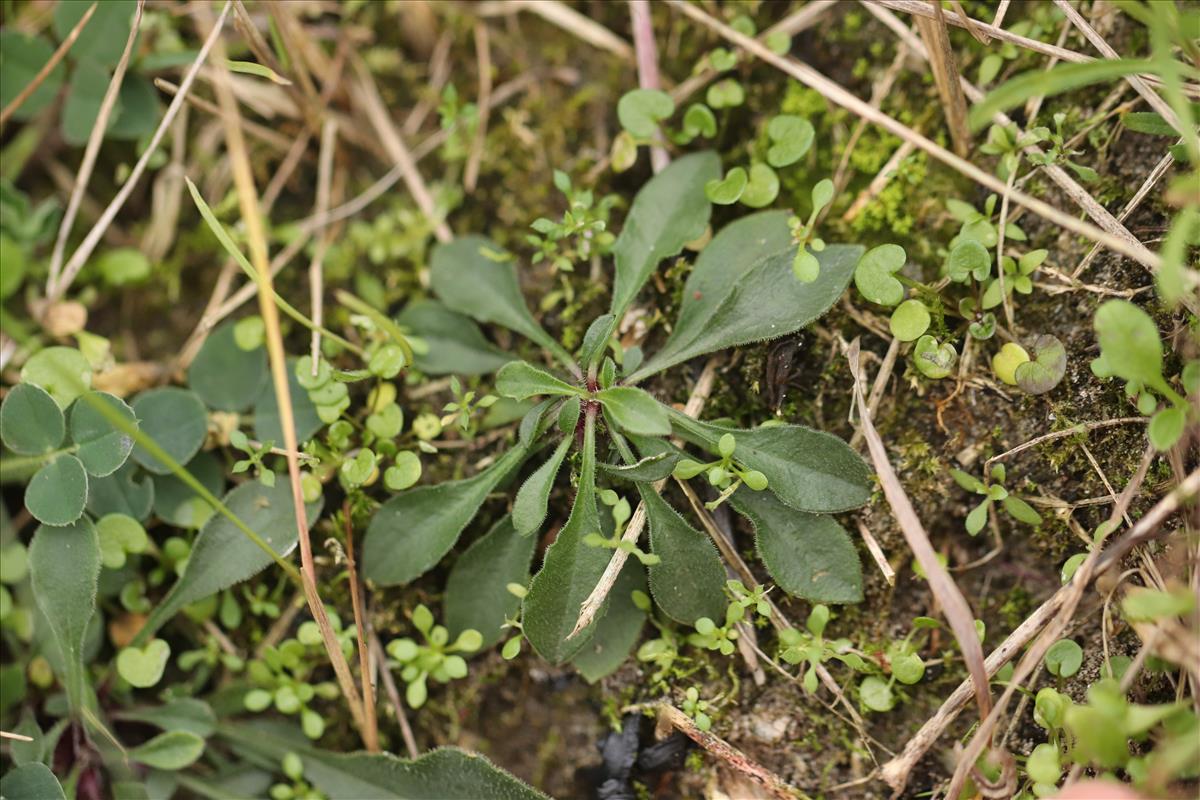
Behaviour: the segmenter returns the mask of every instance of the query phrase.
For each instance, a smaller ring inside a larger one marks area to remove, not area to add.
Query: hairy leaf
[[[513,526],[521,536],[528,536],[537,532],[546,519],[549,498],[556,476],[572,442],[571,437],[564,437],[548,460],[526,479],[519,490],[514,501],[512,515]]]
[[[142,431],[179,463],[187,463],[200,448],[207,433],[207,420],[205,408],[199,397],[192,392],[174,387],[163,387],[144,392],[134,399],[132,406]],[[161,475],[170,474],[170,469],[140,447],[134,447],[133,459],[150,472]]]
[[[1133,380],[1151,387],[1160,388],[1165,382],[1162,376],[1162,345],[1157,328],[1152,318],[1142,309],[1127,301],[1115,299],[1104,302],[1097,310],[1094,319],[1094,325],[1101,351],[1101,359],[1106,373],[1115,375],[1125,380]]]
[[[94,404],[105,403],[137,427],[137,422],[134,412],[122,399],[104,392],[87,392],[75,401],[70,412],[70,435],[78,447],[76,454],[89,474],[96,477],[104,477],[118,470],[127,460],[133,448],[133,440],[129,435],[115,427]]]
[[[496,390],[499,394],[520,400],[537,395],[577,395],[580,389],[556,377],[548,372],[525,361],[513,361],[503,366],[497,374],[495,384]]]
[[[0,780],[0,796],[6,800],[65,800],[66,796],[61,785],[53,773],[45,764],[35,762],[21,765],[7,772]]]
[[[598,469],[608,477],[621,480],[639,483],[650,483],[670,477],[676,464],[682,456],[675,452],[661,452],[643,458],[631,465],[622,465],[610,464],[602,462],[598,463]]]
[[[707,536],[689,525],[677,512],[651,489],[639,486],[640,493],[647,510],[651,552],[660,557],[661,561],[649,567],[649,586],[657,604],[670,618],[690,626],[700,617],[718,619],[723,615],[725,604],[723,589],[726,576],[715,546]]]
[[[700,237],[708,223],[711,207],[703,192],[706,181],[717,178],[720,172],[720,158],[713,152],[702,152],[688,155],[678,159],[648,182],[635,197],[620,235],[614,245],[615,274],[611,312],[619,319],[660,262],[679,253],[684,245]]]
[[[595,621],[573,638],[567,640],[578,617],[580,606],[596,585],[610,558],[610,550],[584,545],[583,538],[591,533],[600,533],[601,529],[596,503],[595,480],[595,424],[589,417],[585,429],[582,462],[575,501],[569,518],[547,550],[542,568],[533,579],[524,603],[524,632],[535,650],[544,658],[557,664],[567,661],[584,647],[595,625]]]
[[[69,525],[79,519],[83,513],[88,495],[88,476],[81,461],[73,455],[61,455],[38,470],[27,485],[24,499],[26,507],[34,518],[46,525],[57,526]]]
[[[0,440],[15,453],[23,455],[38,455],[52,451],[62,444],[65,434],[65,418],[59,406],[45,390],[31,383],[19,383],[11,389],[0,406]]]
[[[510,258],[499,262],[488,254],[503,254],[503,249],[483,236],[470,235],[458,238],[435,248],[430,261],[430,279],[432,287],[443,303],[452,310],[469,316],[479,321],[495,323],[521,334],[532,341],[551,350],[558,346],[532,317],[521,293],[515,264]]]
[[[144,641],[184,607],[255,575],[274,561],[224,515],[215,514],[206,523],[195,540],[184,573],[150,615],[135,641]],[[280,556],[286,556],[297,545],[297,526],[290,485],[285,481],[279,481],[271,488],[255,480],[234,488],[221,500],[231,512],[253,530]],[[305,506],[307,520],[310,527],[319,516],[321,505],[319,501]]]
[[[675,410],[671,410],[672,425],[678,436],[715,454],[721,435],[732,434],[736,443],[734,458],[748,468],[762,472],[768,478],[768,490],[793,509],[813,513],[833,513],[860,507],[868,501],[870,493],[870,470],[860,456],[838,437],[801,426],[792,425],[737,429],[697,421]]]
[[[526,457],[528,451],[517,445],[490,466],[471,478],[413,489],[398,495],[383,504],[371,521],[363,544],[361,561],[364,578],[385,586],[407,583],[432,568],[452,548],[464,529],[475,516],[489,493]]]
[[[94,612],[98,578],[101,566],[98,534],[90,520],[83,518],[72,525],[64,527],[39,526],[29,547],[29,573],[35,600],[48,622],[55,642],[62,656],[64,673],[63,680],[73,713],[78,714],[82,706],[85,689],[85,669],[82,657],[85,635]]]
[[[424,300],[410,303],[397,318],[396,322],[426,343],[427,349],[414,355],[417,368],[428,375],[478,375],[493,372],[513,358],[490,343],[470,317],[452,311],[437,301]]]
[[[632,598],[633,591],[645,592],[646,586],[645,570],[639,560],[630,557],[625,563],[611,591],[607,610],[599,621],[585,647],[574,656],[572,663],[589,683],[594,683],[612,673],[625,661],[638,639],[645,622],[646,613],[635,605]]]
[[[832,517],[798,512],[786,506],[767,492],[754,492],[742,487],[729,500],[736,510],[751,520],[756,530],[756,547],[759,555],[774,580],[785,592],[812,602],[829,603],[856,603],[862,601],[862,570],[857,551],[846,532]]]
[[[260,345],[248,351],[241,348],[235,338],[236,321],[229,321],[217,327],[210,333],[188,369],[188,385],[211,409],[240,412],[250,407],[258,396],[267,375],[267,358],[265,348]]]
[[[646,436],[658,436],[670,434],[670,424],[666,408],[645,391],[634,387],[613,387],[599,392],[596,397],[603,405],[605,412],[620,429],[630,433]]]
[[[676,364],[698,356],[730,347],[776,338],[799,330],[825,313],[844,292],[862,252],[861,245],[831,245],[816,256],[821,265],[818,277],[810,283],[797,282],[792,275],[792,264],[796,251],[794,247],[766,256],[746,272],[711,316],[696,325],[691,338],[682,338],[677,330],[660,351],[630,377],[629,382],[636,382]]]
[[[452,639],[465,630],[474,629],[483,636],[482,648],[489,648],[503,637],[502,625],[507,617],[516,617],[521,600],[507,590],[507,584],[514,583],[524,587],[528,582],[530,566],[536,541],[534,537],[520,536],[513,526],[511,517],[505,516],[461,555],[452,568],[447,582],[444,599],[445,619]]]

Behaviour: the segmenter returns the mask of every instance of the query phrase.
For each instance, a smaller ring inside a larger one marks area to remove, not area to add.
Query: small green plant
[[[712,715],[713,710],[710,703],[700,697],[699,690],[695,687],[688,687],[685,692],[685,696],[681,706],[682,711],[690,717],[695,723],[697,728],[702,731],[710,730],[712,723]]]
[[[468,670],[467,662],[461,654],[475,653],[482,646],[483,636],[474,629],[463,630],[452,643],[448,629],[443,625],[435,624],[432,612],[424,605],[418,605],[410,616],[413,624],[424,640],[423,644],[407,637],[393,640],[385,648],[400,668],[400,676],[406,685],[405,700],[411,708],[417,709],[424,705],[428,696],[427,680],[431,678],[441,684],[466,677]]]
[[[986,526],[989,514],[996,504],[1017,521],[1034,526],[1040,525],[1042,521],[1040,514],[1027,502],[1018,496],[1009,492],[1005,485],[1007,477],[1007,469],[1003,463],[994,463],[988,472],[986,482],[958,469],[951,469],[950,473],[955,482],[962,488],[984,498],[968,514],[965,521],[966,530],[973,536],[978,534]]]

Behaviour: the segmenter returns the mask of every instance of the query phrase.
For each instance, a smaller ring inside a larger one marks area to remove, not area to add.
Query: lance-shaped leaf
[[[733,508],[753,522],[756,532],[756,550],[774,580],[785,592],[812,602],[829,603],[854,603],[862,601],[862,570],[857,551],[845,530],[830,516],[802,513],[786,506],[768,492],[754,492],[742,487],[730,499]]]
[[[430,265],[431,286],[442,302],[452,310],[469,316],[481,322],[490,322],[507,328],[548,349],[561,349],[531,316],[521,292],[515,264],[499,246],[482,236],[468,235],[437,246],[433,252]]]
[[[455,748],[439,748],[412,760],[398,758],[389,754],[348,753],[342,754],[307,746],[302,742],[282,734],[277,728],[254,724],[226,724],[220,732],[244,752],[257,755],[271,764],[278,764],[288,752],[296,752],[302,759],[305,780],[318,788],[330,800],[392,800],[399,798],[430,800],[549,800],[546,796],[493,765],[485,757]]]
[[[465,528],[475,516],[489,493],[526,457],[528,451],[517,445],[490,466],[471,478],[416,488],[395,496],[381,506],[370,523],[363,545],[361,560],[363,577],[381,585],[397,585],[410,581],[432,568],[454,545]]]
[[[513,361],[503,366],[497,374],[495,384],[496,390],[499,394],[519,400],[538,395],[580,395],[580,389],[556,377],[548,372],[525,361]]]
[[[255,575],[274,561],[223,514],[214,514],[205,524],[193,544],[185,572],[153,611],[135,640],[135,644],[145,641],[182,608]],[[256,533],[280,556],[286,556],[297,545],[297,526],[290,484],[280,480],[272,488],[253,480],[234,488],[222,500],[226,507]],[[305,506],[310,527],[319,515],[321,506],[319,502]]]
[[[28,552],[30,580],[35,599],[49,624],[53,638],[62,656],[64,673],[62,677],[72,712],[78,714],[82,706],[85,688],[85,670],[82,655],[88,625],[94,613],[98,578],[101,565],[98,535],[92,522],[85,517],[71,525],[62,527],[41,526],[35,533]]]
[[[625,563],[612,588],[607,610],[597,623],[592,635],[583,649],[572,658],[572,663],[589,683],[594,683],[614,672],[625,661],[638,639],[645,622],[646,613],[634,603],[632,595],[634,591],[646,592],[645,570],[638,559],[630,558]]]
[[[120,719],[143,722],[167,731],[180,730],[189,732],[206,739],[215,732],[217,724],[216,714],[208,703],[194,697],[176,697],[161,705],[136,708],[119,712],[116,716]]]
[[[55,775],[44,763],[34,762],[20,765],[9,771],[0,779],[0,797],[16,800],[65,800],[66,796],[62,787]]]
[[[535,537],[519,536],[509,516],[505,516],[460,556],[451,570],[445,590],[444,603],[446,625],[453,641],[463,630],[474,629],[482,635],[484,650],[495,644],[503,637],[502,626],[507,618],[516,616],[521,601],[507,589],[508,584],[514,583],[524,587],[528,582],[531,561],[536,541]]]
[[[747,469],[761,471],[768,478],[768,490],[793,509],[813,513],[834,513],[861,507],[870,498],[870,470],[860,456],[838,437],[802,426],[788,425],[743,429],[730,428],[698,421],[672,409],[670,413],[674,433],[687,441],[716,454],[721,436],[731,434],[735,441],[734,460],[743,463]]]
[[[526,479],[518,492],[513,505],[512,518],[514,527],[521,536],[528,536],[538,531],[547,516],[548,502],[555,478],[572,441],[571,437],[564,437],[548,460]]]
[[[161,770],[179,770],[191,765],[202,755],[205,747],[204,739],[194,733],[182,730],[172,730],[158,735],[128,752],[131,760]]]
[[[568,639],[578,617],[580,606],[596,585],[611,556],[609,549],[585,546],[582,539],[589,534],[602,532],[596,505],[595,476],[595,420],[589,416],[586,423],[581,467],[577,493],[570,517],[546,552],[543,567],[534,578],[524,602],[524,632],[536,651],[545,659],[557,664],[567,661],[582,649],[594,629],[595,621],[573,638]]]
[[[681,338],[677,331],[656,355],[629,377],[629,382],[636,382],[676,364],[698,356],[730,347],[772,339],[798,331],[824,314],[844,292],[863,249],[857,245],[831,245],[816,256],[821,268],[815,280],[805,283],[795,280],[791,270],[796,248],[792,247],[764,257],[743,275],[713,313],[698,324],[689,325],[691,338]]]
[[[704,193],[704,184],[720,175],[720,158],[713,152],[701,152],[679,158],[648,182],[637,194],[630,209],[620,235],[614,245],[615,274],[611,312],[619,319],[660,262],[679,253],[684,245],[699,238],[705,231],[711,212],[711,206]]]
[[[723,588],[726,576],[715,546],[706,535],[694,529],[651,488],[639,486],[642,501],[646,506],[650,535],[650,550],[662,560],[649,567],[649,586],[658,606],[671,618],[690,626],[700,617],[721,618],[725,607]]]
[[[579,353],[579,363],[587,368],[600,360],[613,333],[618,322],[617,317],[611,313],[602,315],[594,320],[586,331]]]
[[[478,375],[493,372],[513,358],[487,341],[477,324],[469,317],[452,311],[437,301],[424,300],[410,303],[396,319],[398,323],[424,342],[426,347],[415,353],[415,362],[418,369],[429,375]]]
[[[598,463],[598,469],[608,477],[637,483],[651,483],[668,478],[672,473],[676,464],[682,456],[677,452],[661,452],[643,458],[633,464],[627,465],[610,464],[602,462]]]
[[[670,423],[666,408],[646,392],[635,387],[614,387],[597,392],[596,398],[601,402],[608,417],[621,429],[629,433],[646,436],[661,436],[670,434]]]
[[[559,401],[554,396],[542,401],[524,414],[518,427],[518,442],[522,447],[529,448],[548,431],[554,422],[555,416],[549,413],[553,405]]]

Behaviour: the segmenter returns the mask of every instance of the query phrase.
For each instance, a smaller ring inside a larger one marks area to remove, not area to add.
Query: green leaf
[[[633,387],[615,387],[599,391],[596,397],[602,404],[607,415],[619,428],[633,434],[647,436],[657,436],[668,435],[671,430],[670,422],[665,407],[643,390]]]
[[[86,144],[96,123],[103,100],[111,79],[111,74],[105,66],[89,59],[82,59],[77,64],[69,81],[61,118],[62,138],[71,146],[80,147]],[[116,108],[110,118],[110,126],[119,112]]]
[[[991,122],[996,113],[1014,107],[1034,96],[1051,97],[1070,90],[1143,72],[1155,72],[1155,61],[1134,59],[1106,59],[1089,62],[1060,64],[1049,70],[1034,69],[1010,79],[989,93],[969,111],[968,121],[972,130],[978,131]]]
[[[793,115],[778,115],[771,120],[766,129],[771,145],[767,153],[767,161],[772,167],[780,168],[788,166],[800,160],[810,149],[815,137],[815,131],[809,120]]]
[[[684,440],[715,453],[722,435],[731,434],[736,442],[735,458],[749,470],[758,470],[767,476],[769,490],[787,505],[797,510],[812,513],[835,513],[861,507],[870,497],[871,473],[862,458],[837,436],[804,427],[791,425],[737,429],[697,421],[675,410],[670,410],[673,431]]]
[[[296,752],[302,759],[305,779],[332,800],[394,800],[400,798],[431,800],[549,800],[546,796],[493,765],[484,757],[455,748],[439,748],[410,761],[387,754],[350,753],[342,754],[306,746],[260,725],[231,724],[222,727],[222,733],[242,748],[258,754],[272,764],[278,764],[288,752]]]
[[[112,569],[119,569],[124,566],[128,553],[141,553],[148,549],[150,542],[149,538],[141,524],[132,517],[121,514],[108,514],[96,522],[103,565]]]
[[[749,170],[749,179],[739,199],[743,204],[752,208],[762,208],[771,204],[779,194],[780,182],[775,170],[766,164],[760,163],[754,163]]]
[[[258,396],[268,373],[265,348],[260,346],[247,351],[238,345],[235,335],[236,322],[230,320],[211,331],[188,369],[188,385],[208,407],[217,410],[239,412],[248,409]]]
[[[588,368],[600,360],[604,354],[618,322],[614,314],[605,314],[596,318],[589,326],[584,336],[579,355],[579,363]]]
[[[959,241],[949,253],[946,262],[946,272],[951,281],[966,282],[973,278],[977,281],[985,280],[991,273],[991,253],[984,245],[973,239],[967,238]]]
[[[625,563],[612,588],[607,610],[595,626],[594,630],[585,647],[570,660],[588,683],[594,683],[616,671],[629,655],[637,641],[645,623],[646,613],[634,604],[632,597],[634,591],[644,592],[646,588],[645,570],[637,558],[630,558]]]
[[[282,86],[289,86],[293,83],[288,79],[280,75],[272,69],[256,62],[227,60],[226,64],[231,72],[250,75],[263,78]]]
[[[202,738],[191,732],[180,730],[163,732],[141,745],[129,751],[129,758],[134,761],[156,769],[172,771],[182,769],[194,763],[203,753],[205,744]]]
[[[520,400],[537,395],[561,395],[572,396],[580,394],[580,389],[552,375],[548,372],[525,361],[512,361],[502,367],[496,375],[495,386],[497,393]]]
[[[107,250],[94,260],[94,268],[107,285],[115,287],[140,283],[150,277],[153,270],[148,258],[139,249],[129,247]]]
[[[585,546],[583,540],[587,534],[600,533],[601,527],[596,505],[595,478],[595,423],[590,416],[586,422],[578,489],[570,516],[546,552],[542,568],[532,580],[523,608],[524,631],[533,648],[544,658],[558,665],[568,660],[584,647],[596,625],[595,621],[573,638],[568,639],[578,617],[580,606],[596,585],[610,558],[610,552],[604,548]]]
[[[54,346],[43,349],[32,355],[21,369],[21,380],[36,385],[48,392],[61,409],[65,410],[78,396],[89,389],[91,385],[92,373],[89,363],[80,351],[74,348]]]
[[[761,559],[778,586],[788,593],[812,602],[829,603],[856,603],[862,601],[862,570],[857,551],[845,530],[832,517],[798,512],[786,506],[768,492],[754,492],[742,487],[729,499],[736,511],[750,519],[756,529],[756,548]]]
[[[862,680],[859,689],[860,699],[865,707],[873,711],[880,712],[890,711],[895,706],[895,699],[891,688],[888,682],[878,677],[870,676]]]
[[[686,244],[699,238],[705,231],[712,207],[702,193],[705,183],[719,174],[720,158],[713,152],[699,152],[677,159],[643,186],[634,199],[621,232],[613,247],[615,271],[611,312],[619,319],[660,262],[679,253]]]
[[[597,465],[600,472],[610,478],[638,483],[651,483],[670,477],[681,457],[678,452],[660,452],[643,458],[633,464],[627,465],[618,465],[601,462]]]
[[[690,626],[700,617],[719,618],[724,613],[725,601],[723,589],[726,575],[715,546],[709,537],[693,528],[651,488],[639,486],[639,492],[646,507],[649,530],[650,551],[662,560],[649,567],[649,586],[657,604],[668,617]]]
[[[170,456],[180,463],[186,463],[198,452],[207,434],[207,418],[204,406],[199,397],[192,392],[174,387],[162,387],[141,393],[134,400],[132,406],[142,431],[159,445]],[[150,472],[161,475],[169,474],[170,469],[139,446],[133,449],[133,459]]]
[[[0,231],[0,263],[4,264],[4,269],[0,271],[0,301],[5,300],[16,292],[22,286],[29,264],[29,257],[22,245],[13,240],[8,234]],[[0,29],[0,65],[5,58],[4,51],[4,43],[9,32]],[[3,85],[6,77],[4,70],[0,67],[0,85]]]
[[[705,98],[707,104],[714,109],[730,108],[741,105],[745,98],[745,92],[741,84],[731,78],[726,78],[715,83],[708,88]]]
[[[693,340],[703,330],[722,303],[736,287],[739,280],[759,263],[764,256],[789,248],[792,242],[788,222],[789,213],[781,211],[766,211],[745,216],[721,229],[701,252],[685,284],[680,311],[669,342]]]
[[[86,59],[97,62],[104,66],[115,66],[122,54],[129,34],[136,6],[135,0],[107,0],[98,4],[93,16],[81,31],[70,52],[70,57],[77,62]],[[62,3],[56,5],[54,11],[54,31],[59,40],[65,39],[87,10],[89,3]]]
[[[176,697],[159,706],[150,706],[121,711],[116,715],[120,719],[141,722],[156,726],[164,730],[183,730],[204,738],[211,736],[217,729],[217,718],[212,708],[205,701],[190,697]]]
[[[296,438],[302,444],[312,438],[324,425],[308,393],[301,385],[295,373],[296,360],[290,358],[287,365],[289,392],[293,408]],[[265,380],[254,405],[254,432],[257,439],[262,442],[270,441],[279,442],[284,441],[273,381]]]
[[[35,762],[21,765],[7,772],[0,780],[0,796],[7,800],[66,800],[65,794],[58,780],[50,769],[44,764]]]
[[[274,561],[223,514],[214,514],[203,527],[193,544],[184,573],[151,613],[135,641],[144,641],[184,607],[256,575]],[[229,511],[260,536],[273,551],[282,557],[290,553],[297,543],[297,526],[290,485],[280,480],[273,488],[254,481],[237,486],[221,499]],[[319,503],[306,505],[306,515],[309,526],[316,522],[321,507]]]
[[[714,114],[707,106],[701,103],[692,103],[685,112],[682,123],[685,138],[689,142],[697,136],[701,136],[705,138],[713,138],[717,132],[717,122]]]
[[[889,322],[889,326],[892,333],[897,339],[903,342],[915,341],[928,330],[931,320],[930,313],[922,301],[915,299],[911,299],[900,303],[893,312]]]
[[[1044,662],[1048,672],[1052,675],[1062,678],[1069,678],[1076,674],[1082,664],[1083,656],[1083,650],[1076,642],[1070,639],[1061,639],[1053,644],[1045,653]]]
[[[670,95],[660,90],[650,89],[635,89],[625,93],[619,100],[617,106],[617,116],[622,127],[632,135],[640,139],[651,139],[658,131],[658,123],[674,114],[675,104]]]
[[[1036,395],[1051,391],[1064,377],[1067,364],[1067,354],[1064,346],[1056,337],[1046,334],[1036,335],[1027,345],[1031,360],[1017,365],[1014,374],[1017,384],[1025,393]]]
[[[907,259],[904,249],[897,244],[883,244],[864,253],[855,267],[854,278],[855,284],[861,294],[869,301],[887,306],[895,306],[904,299],[904,285],[893,276],[904,267]]]
[[[31,35],[9,28],[0,31],[0,107],[7,107],[25,87],[29,85],[52,56],[54,49],[44,38]],[[30,120],[53,101],[62,85],[65,73],[65,65],[60,62],[46,77],[41,84],[13,114],[13,119],[20,121]]]
[[[936,338],[927,334],[920,337],[917,341],[913,351],[913,363],[922,374],[932,379],[940,379],[948,376],[957,360],[957,353],[954,348],[949,342],[939,343]]]
[[[382,505],[371,521],[363,545],[361,561],[364,578],[385,586],[407,583],[435,566],[454,545],[464,529],[475,516],[488,495],[527,456],[527,451],[519,446],[511,449],[490,466],[471,478],[416,488],[394,497]]]
[[[113,425],[96,406],[101,403],[106,404],[134,425],[138,424],[134,411],[120,398],[104,392],[93,391],[81,395],[72,406],[70,413],[70,429],[71,437],[78,447],[76,454],[89,474],[96,477],[104,477],[117,471],[127,460],[133,449],[133,439]]]
[[[1041,524],[1042,519],[1036,510],[1025,501],[1014,495],[1008,495],[1002,499],[1001,503],[1007,512],[1019,521],[1027,524],[1036,526]]]
[[[155,129],[159,120],[160,106],[157,93],[150,79],[144,75],[127,73],[118,94],[118,104],[106,130],[106,139],[137,140],[152,133]]]
[[[986,524],[988,519],[988,514],[991,503],[990,499],[985,499],[973,508],[968,514],[965,520],[965,528],[969,534],[973,536],[978,534]]]
[[[1161,391],[1165,383],[1162,374],[1162,345],[1157,328],[1152,318],[1140,308],[1125,300],[1114,299],[1105,302],[1097,310],[1093,321],[1104,364],[1108,372],[1127,381],[1133,380]]]
[[[150,514],[154,497],[155,487],[149,476],[142,474],[137,466],[132,461],[127,463],[110,476],[89,479],[88,486],[87,509],[98,518],[113,513],[124,514],[140,521],[145,521]]]
[[[174,475],[157,476],[153,477],[153,509],[155,514],[167,523],[183,528],[193,529],[201,527],[213,513],[211,507],[190,487]],[[213,494],[218,496],[222,494],[224,487],[224,472],[222,466],[213,454],[200,451],[184,468]]]
[[[1156,112],[1129,112],[1121,115],[1120,119],[1123,126],[1132,131],[1150,135],[1180,137],[1179,133],[1172,125],[1168,123],[1162,115]]]
[[[1161,409],[1151,418],[1148,430],[1149,440],[1158,452],[1165,452],[1174,446],[1182,436],[1186,425],[1187,412],[1185,408],[1175,407]]]
[[[549,498],[555,479],[572,441],[572,437],[564,437],[548,460],[526,479],[519,490],[513,503],[512,516],[513,526],[520,535],[525,537],[538,531],[546,518]]]
[[[693,338],[685,339],[678,328],[659,352],[627,379],[633,383],[691,358],[731,347],[778,338],[801,329],[825,313],[844,292],[863,248],[856,245],[831,245],[816,256],[821,264],[818,278],[809,284],[796,281],[791,271],[796,248],[779,251],[762,259],[742,277],[707,322],[690,329]]]
[[[117,672],[132,686],[138,688],[147,688],[155,685],[160,681],[171,652],[167,641],[155,638],[143,647],[129,646],[121,650],[116,660]]]
[[[1142,587],[1136,587],[1131,589],[1121,603],[1122,614],[1128,620],[1134,622],[1156,622],[1167,618],[1190,615],[1196,604],[1196,598],[1186,589],[1178,589],[1171,591],[1160,591]]]
[[[15,453],[23,455],[40,455],[54,450],[62,444],[65,434],[65,422],[63,413],[55,401],[46,391],[31,383],[20,383],[11,389],[0,406],[0,440]]]
[[[742,167],[733,167],[722,178],[714,178],[706,182],[704,189],[705,197],[713,203],[720,205],[732,205],[740,199],[749,181],[748,172]]]
[[[55,526],[69,525],[79,519],[83,513],[88,495],[88,478],[82,463],[74,455],[61,455],[39,469],[26,487],[25,505],[34,518],[46,525]]]
[[[458,238],[451,242],[439,245],[433,251],[430,263],[430,280],[432,288],[444,304],[453,311],[470,316],[478,321],[498,324],[522,335],[543,347],[553,350],[558,346],[533,318],[526,305],[520,289],[515,263],[510,259],[498,261],[488,255],[504,252],[500,247],[484,237],[472,235]]]
[[[94,613],[98,577],[101,565],[97,533],[91,522],[85,518],[67,527],[40,526],[35,533],[29,548],[30,581],[36,602],[48,622],[53,639],[62,657],[64,673],[63,680],[73,715],[79,715],[83,703],[86,675],[82,654],[88,625]]]
[[[507,590],[508,584],[513,583],[523,586],[528,582],[531,561],[537,540],[533,537],[518,535],[510,517],[505,516],[458,558],[450,572],[444,596],[445,623],[453,639],[469,628],[478,631],[483,637],[482,648],[491,648],[505,635],[502,626],[507,618],[517,616],[521,600]]]
[[[410,303],[396,319],[397,323],[410,331],[427,345],[423,352],[415,352],[415,363],[418,369],[429,375],[478,375],[493,372],[513,358],[490,343],[470,317],[452,311],[437,301],[423,300]]]

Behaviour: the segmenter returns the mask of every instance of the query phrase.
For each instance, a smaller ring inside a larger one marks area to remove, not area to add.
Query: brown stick
[[[959,78],[958,68],[951,45],[940,0],[935,0],[930,5],[936,11],[933,18],[922,16],[916,18],[917,28],[931,56],[929,61],[942,103],[955,152],[960,156],[966,156],[970,149],[971,137],[967,122],[967,109]]]
[[[371,679],[370,658],[365,633],[365,616],[363,611],[362,590],[357,574],[354,546],[352,513],[349,499],[345,499],[342,508],[348,572],[353,613],[355,621],[364,712],[367,728],[375,732],[368,739],[374,743],[374,753],[379,750],[374,690]],[[368,750],[372,746],[368,742]]]
[[[660,79],[657,61],[657,51],[648,0],[629,0],[629,6],[636,58],[639,87],[643,89],[656,90],[660,88]],[[670,160],[667,151],[660,145],[654,144],[650,149],[652,171],[656,174],[666,168]]]
[[[478,120],[463,178],[464,189],[469,194],[474,192],[484,151],[489,118],[490,98],[492,91],[492,67],[489,37],[486,24],[480,22],[475,25],[474,36],[479,76],[479,87],[477,103],[478,113]]]
[[[21,105],[33,94],[65,56],[77,39],[81,32],[96,10],[98,3],[93,2],[75,25],[50,58],[34,77],[0,112],[0,127],[4,124]]]

